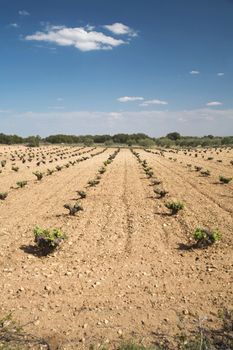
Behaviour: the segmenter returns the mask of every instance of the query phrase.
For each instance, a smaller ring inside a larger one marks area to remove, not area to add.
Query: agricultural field
[[[11,312],[19,324],[27,325],[26,332],[48,340],[51,349],[63,348],[67,349],[88,348],[92,343],[107,346],[131,339],[149,345],[159,338],[162,344],[165,338],[173,342],[177,333],[196,330],[201,324],[212,330],[218,330],[222,321],[219,313],[231,309],[233,301],[232,278],[233,206],[233,148],[178,150],[80,147],[63,145],[29,148],[22,146],[0,146],[0,229],[1,243],[0,248],[1,294],[0,315],[6,315]],[[35,242],[34,231],[56,228],[66,236],[57,248],[45,253]],[[200,231],[208,236],[201,238]]]

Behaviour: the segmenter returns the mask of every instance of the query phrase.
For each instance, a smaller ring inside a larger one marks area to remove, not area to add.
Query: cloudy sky
[[[57,0],[0,0],[0,132],[25,135],[38,134],[44,136],[57,133],[82,134],[112,134],[122,132],[144,132],[152,136],[161,136],[172,131],[177,131],[184,135],[233,135],[233,0]]]

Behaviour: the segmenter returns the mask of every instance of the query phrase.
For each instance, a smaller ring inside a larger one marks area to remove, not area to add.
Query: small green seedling
[[[216,229],[211,231],[211,230],[203,228],[196,228],[196,230],[194,232],[194,238],[196,242],[196,247],[204,247],[209,246],[217,242],[221,239],[221,235],[219,231],[219,230]]]
[[[68,209],[69,211],[69,215],[74,215],[79,211],[83,211],[83,207],[77,202],[77,203],[74,204],[76,205],[66,204],[65,203],[64,208]]]
[[[184,204],[182,202],[176,201],[169,201],[171,202],[166,202],[165,205],[170,211],[171,209],[171,215],[175,215],[176,214],[181,210],[184,208]]]
[[[22,188],[26,186],[27,185],[27,181],[19,181],[16,183],[19,188]]]

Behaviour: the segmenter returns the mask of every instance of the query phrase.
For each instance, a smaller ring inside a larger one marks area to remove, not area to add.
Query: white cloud
[[[20,16],[30,16],[30,13],[28,11],[24,10],[19,10],[18,12]]]
[[[193,70],[189,72],[191,75],[197,75],[201,73],[197,70]]]
[[[207,103],[206,102],[206,106],[217,106],[222,105],[222,103],[218,101],[212,101]]]
[[[2,132],[10,134],[18,133],[24,135],[39,134],[42,136],[59,133],[74,134],[112,134],[124,132],[126,133],[143,132],[152,136],[160,136],[165,135],[172,130],[176,130],[184,135],[190,135],[190,129],[192,135],[214,134],[215,135],[229,135],[229,130],[233,130],[233,109],[223,110],[225,109],[215,109],[206,107],[201,109],[183,110],[172,111],[162,110],[120,111],[122,112],[114,111],[107,112],[101,111],[60,111],[28,112],[23,112],[13,111],[5,116],[3,115],[1,119],[1,128]]]
[[[128,35],[133,37],[137,36],[137,35],[136,31],[135,31],[129,27],[121,23],[116,23],[109,25],[105,25],[104,28],[105,28],[111,32],[117,35]]]
[[[9,27],[15,28],[19,28],[19,25],[16,23],[11,23],[10,22]]]
[[[217,73],[218,76],[224,76],[225,73],[221,72]]]
[[[51,26],[46,28],[45,32],[39,32],[39,31],[32,35],[28,35],[24,38],[27,40],[41,41],[55,43],[61,46],[73,46],[81,51],[104,50],[108,50],[128,42],[120,39],[116,39],[101,32],[93,31],[85,27],[79,27],[71,28],[63,26]]]
[[[144,98],[142,97],[138,97],[130,96],[132,97],[126,96],[122,97],[121,97],[117,99],[118,101],[123,103],[127,102],[140,101],[144,100]]]
[[[157,99],[152,99],[154,100],[149,100],[145,101],[141,104],[139,105],[141,106],[148,107],[146,106],[155,105],[168,105],[168,102],[166,101],[161,100]]]

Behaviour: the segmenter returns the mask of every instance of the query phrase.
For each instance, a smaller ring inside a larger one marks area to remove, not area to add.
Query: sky
[[[0,132],[24,136],[33,135],[45,136],[58,133],[71,134],[106,134],[142,132],[154,137],[162,136],[175,130],[183,135],[195,135],[200,136],[210,134],[224,136],[233,134],[233,0],[62,0],[0,0]]]

